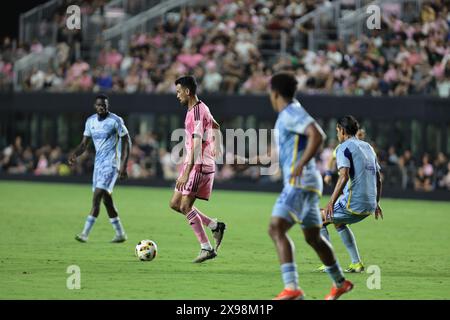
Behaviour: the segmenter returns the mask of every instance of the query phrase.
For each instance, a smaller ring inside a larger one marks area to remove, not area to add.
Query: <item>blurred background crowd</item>
[[[424,1],[419,13],[412,18],[402,20],[395,7],[383,11],[381,29],[372,31],[368,36],[354,37],[346,45],[336,37],[335,27],[325,17],[321,23],[327,27],[329,42],[315,51],[309,50],[306,43],[308,31],[315,26],[311,23],[298,24],[299,20],[320,5],[331,5],[332,1],[322,0],[265,1],[259,0],[244,0],[240,1],[222,0],[212,1],[210,6],[195,8],[184,8],[179,12],[171,14],[155,25],[152,32],[136,33],[124,49],[112,45],[102,48],[96,56],[85,57],[77,53],[82,41],[82,32],[69,32],[65,25],[65,13],[62,9],[54,14],[53,20],[43,20],[38,27],[43,36],[55,22],[58,26],[56,54],[47,68],[33,68],[21,80],[20,86],[22,91],[39,91],[68,92],[93,91],[174,93],[174,79],[183,74],[192,73],[200,80],[202,92],[218,92],[232,94],[257,94],[266,92],[268,78],[274,71],[291,70],[295,72],[299,81],[299,92],[314,94],[393,96],[424,94],[448,97],[450,90],[450,50],[449,46],[450,2],[445,0]],[[21,43],[9,38],[3,39],[0,50],[0,90],[12,89],[14,63],[30,52],[41,52],[44,47],[37,36],[33,42]],[[82,12],[104,29],[109,25],[103,9],[107,1],[98,1],[71,1],[80,5]],[[276,56],[266,53],[280,46],[280,31],[284,31],[286,50],[285,54]],[[139,7],[139,0],[128,1],[128,5]],[[351,6],[354,0],[347,0],[342,3]]]

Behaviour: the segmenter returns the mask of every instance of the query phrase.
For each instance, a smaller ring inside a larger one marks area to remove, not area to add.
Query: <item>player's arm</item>
[[[222,134],[220,130],[220,126],[216,120],[212,117],[212,125],[214,141],[214,148],[215,158],[217,159],[221,157],[222,157]]]
[[[332,176],[334,169],[336,165],[336,160],[334,156],[332,156],[329,161],[327,165],[326,172],[325,171],[324,182],[328,185],[330,185],[332,181]]]
[[[125,136],[121,137],[122,148],[121,161],[121,167],[119,171],[119,175],[120,179],[123,179],[127,178],[127,167],[130,151],[130,143],[131,139],[128,133]]]
[[[220,126],[214,118],[212,118],[212,128],[215,129],[220,129]]]
[[[68,162],[71,166],[75,164],[77,158],[84,153],[89,145],[90,141],[90,137],[86,136],[83,136],[83,138],[80,144],[76,147],[74,151],[69,157]]]
[[[292,174],[291,179],[296,177],[301,176],[304,166],[315,156],[319,149],[325,138],[325,134],[321,128],[314,122],[307,126],[305,130],[305,135],[309,138],[304,152]]]
[[[350,177],[349,174],[349,169],[351,168],[345,167],[341,167],[339,170],[339,177],[334,190],[328,203],[325,209],[325,213],[327,220],[331,220],[331,219],[333,215],[334,206],[339,197],[342,193]]]
[[[378,219],[378,217],[382,217],[380,218],[383,219],[383,215],[382,210],[379,203],[380,202],[382,187],[382,182],[380,172],[378,169],[376,174],[377,192],[377,198],[376,196],[377,203],[377,207],[375,211],[375,219]]]

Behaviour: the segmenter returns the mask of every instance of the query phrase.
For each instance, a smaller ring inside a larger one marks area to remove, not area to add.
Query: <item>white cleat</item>
[[[126,241],[127,239],[127,235],[124,233],[125,234],[117,235],[111,240],[111,243],[121,243]]]
[[[76,235],[75,238],[78,241],[84,243],[88,241],[88,236],[87,236],[83,234],[78,234],[80,235]]]

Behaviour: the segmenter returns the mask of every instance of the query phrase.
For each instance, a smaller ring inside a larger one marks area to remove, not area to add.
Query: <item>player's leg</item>
[[[320,211],[322,219],[322,226],[320,230],[320,233],[322,237],[330,243],[331,243],[331,241],[327,226],[331,223],[329,222],[327,222],[326,219],[324,209],[320,209]],[[327,267],[323,264],[319,266],[319,267],[314,271],[326,273],[325,268]]]
[[[282,278],[284,285],[284,289],[278,296],[273,299],[278,300],[292,300],[303,299],[304,295],[303,291],[302,291],[299,286],[297,266],[294,259],[294,253],[295,247],[293,242],[287,233],[292,226],[292,222],[280,217],[272,216],[269,226],[269,234],[275,245],[279,260]]]
[[[99,214],[100,210],[101,201],[103,196],[104,190],[96,188],[94,190],[92,202],[92,207],[90,212],[87,218],[86,219],[84,227],[82,232],[78,235],[76,235],[75,239],[81,242],[86,242],[88,239],[89,234]]]
[[[182,192],[177,190],[174,190],[174,192],[169,204],[169,207],[173,210],[177,212],[181,213],[180,207],[181,205]]]
[[[201,220],[203,225],[209,228],[212,232],[213,237],[215,242],[215,248],[216,252],[217,252],[222,242],[226,228],[226,223],[211,218],[205,214],[200,211],[197,207],[193,207],[194,211],[195,209]],[[204,200],[209,200],[212,190],[214,179],[214,172],[209,174],[201,174],[200,180],[198,184],[198,188],[195,189],[196,193],[196,198]]]
[[[334,300],[338,298],[343,294],[352,290],[353,284],[349,281],[345,279],[343,272],[338,262],[335,257],[333,250],[329,242],[328,242],[321,236],[320,231],[320,227],[312,227],[303,229],[304,234],[306,242],[313,248],[319,257],[322,262],[325,266],[325,270],[332,280],[334,284],[329,295],[325,296],[327,300]]]
[[[322,216],[319,207],[320,196],[313,192],[309,192],[303,191],[300,195],[299,203],[301,204],[300,219],[302,222],[302,227],[306,242],[313,248],[325,266],[325,270],[332,280],[334,284],[329,295],[327,295],[326,299],[337,299],[341,295],[349,291],[353,288],[353,284],[349,281],[345,279],[343,272],[336,258],[331,244],[321,235],[322,221]]]
[[[111,242],[116,243],[118,243],[123,242],[127,240],[127,237],[120,219],[118,215],[118,212],[114,204],[112,196],[109,192],[105,191],[103,195],[103,202],[105,206],[111,223],[115,231],[115,236]]]
[[[293,243],[287,233],[294,223],[291,216],[288,206],[289,198],[288,194],[292,191],[288,188],[285,188],[278,198],[273,208],[268,231],[269,235],[273,241],[279,258],[280,266],[284,288],[278,296],[273,299],[278,300],[292,300],[303,299],[304,295],[303,291],[299,288],[297,266],[294,257],[294,252],[295,248]]]
[[[359,273],[364,271],[364,266],[361,260],[358,248],[356,242],[356,240],[353,233],[348,225],[343,223],[344,224],[335,224],[335,227],[341,239],[349,254],[352,261],[350,265],[344,272],[354,272]]]
[[[187,218],[189,224],[193,230],[195,235],[200,243],[201,250],[199,256],[192,262],[200,263],[206,260],[214,258],[216,256],[216,252],[212,248],[208,238],[202,224],[200,217],[197,212],[193,207],[195,200],[196,199],[194,195],[183,195],[181,201],[180,210],[183,215]]]

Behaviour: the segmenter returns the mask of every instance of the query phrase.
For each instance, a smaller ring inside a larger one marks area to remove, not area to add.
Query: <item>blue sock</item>
[[[323,225],[320,231],[321,236],[327,240],[329,242],[330,242],[330,238],[329,233],[327,229],[327,226]]]
[[[354,235],[351,230],[346,224],[345,226],[341,227],[337,230],[346,248],[350,255],[352,262],[353,263],[357,263],[361,261],[356,242]]]
[[[124,234],[124,230],[119,217],[115,217],[117,218],[110,218],[110,221],[117,235],[122,235]]]
[[[83,235],[88,236],[96,220],[96,217],[89,215],[86,219],[86,220],[82,233]]]
[[[285,287],[293,290],[297,290],[298,288],[298,276],[297,267],[295,263],[286,263],[281,265],[281,269],[282,277]]]
[[[341,268],[338,263],[337,260],[335,264],[330,266],[326,266],[325,270],[335,284],[337,288],[341,287],[342,284],[345,279]]]

